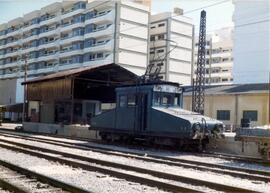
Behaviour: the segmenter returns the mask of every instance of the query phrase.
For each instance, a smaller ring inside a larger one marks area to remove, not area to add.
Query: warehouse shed
[[[138,77],[133,73],[118,65],[114,64],[107,64],[105,65],[95,65],[88,67],[64,71],[45,76],[27,81],[22,84],[26,86],[27,92],[26,97],[28,105],[28,109],[26,114],[27,118],[27,122],[37,123],[58,124],[62,124],[66,125],[71,124],[85,124],[90,121],[91,117],[98,113],[102,110],[102,104],[110,104],[115,102],[115,95],[114,90],[117,86],[135,83]]]

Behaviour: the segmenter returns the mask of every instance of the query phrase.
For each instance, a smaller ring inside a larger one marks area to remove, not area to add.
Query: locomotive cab
[[[138,86],[131,86],[121,87],[116,89],[117,100],[116,111],[116,128],[125,130],[129,130],[131,129],[135,132],[143,133],[143,131],[149,131],[151,124],[151,118],[152,120],[151,111],[151,107],[168,107],[177,106],[179,107],[183,104],[182,91],[178,84],[170,83],[171,84],[166,84],[146,84]]]

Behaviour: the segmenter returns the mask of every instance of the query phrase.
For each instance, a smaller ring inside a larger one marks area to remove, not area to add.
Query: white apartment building
[[[160,78],[167,81],[177,82],[184,85],[191,85],[192,56],[193,40],[194,28],[193,23],[191,18],[186,17],[181,14],[182,10],[177,8],[174,13],[166,12],[154,15],[151,16],[150,33],[150,64],[155,64],[161,67]]]
[[[268,83],[270,74],[270,28],[270,0],[234,0],[235,12],[234,10],[233,20],[235,25],[233,54],[234,56],[234,66],[233,71],[234,79],[234,83],[238,84],[253,83]]]
[[[215,84],[215,85],[222,84],[232,84],[233,80],[233,74],[232,76],[233,66],[233,58],[232,54],[233,42],[232,38],[233,34],[233,27],[228,27],[217,30],[212,33],[207,35],[206,40],[206,78],[206,85]],[[194,72],[195,72],[197,64],[198,42],[198,38],[196,38],[194,61]]]
[[[148,46],[149,29],[148,25],[150,16],[150,8],[142,4],[136,3],[129,1],[65,1],[51,4],[41,9],[27,14],[21,17],[0,25],[0,82],[1,96],[7,85],[7,79],[17,79],[17,84],[14,89],[16,90],[16,97],[12,96],[2,97],[0,104],[12,104],[22,102],[23,90],[20,84],[24,75],[25,63],[22,59],[27,55],[27,70],[28,78],[31,78],[63,70],[99,64],[116,63],[139,75],[144,74],[148,61]]]

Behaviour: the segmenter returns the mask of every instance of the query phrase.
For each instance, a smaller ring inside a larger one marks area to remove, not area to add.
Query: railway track
[[[268,161],[262,160],[258,158],[247,157],[234,155],[229,154],[225,154],[212,152],[205,152],[201,153],[195,154],[202,157],[209,157],[218,158],[226,160],[239,162],[252,163],[262,164],[263,165],[270,166],[270,162]],[[17,131],[9,129],[1,128],[0,126],[0,132],[6,132],[18,134],[18,133],[27,134],[34,134],[46,136],[55,138],[56,139],[60,139],[58,140],[49,140],[51,141],[60,142],[58,141],[62,139],[78,140],[81,141],[88,143],[97,143],[101,145],[109,145],[99,140],[80,138],[64,136],[58,135],[41,133],[26,131]],[[133,149],[137,150],[139,148],[136,146],[134,146],[131,145],[127,147]],[[76,145],[81,146],[85,146],[84,144],[80,144],[65,142],[62,143],[67,143]],[[92,146],[88,144],[87,146],[90,147],[99,148],[101,147],[93,146]],[[109,148],[103,148],[106,150],[112,150]],[[111,145],[120,145],[118,144],[108,144]],[[126,153],[126,151],[122,151],[125,153]]]
[[[179,175],[172,174],[163,172],[155,171],[143,168],[126,165],[113,162],[96,159],[58,151],[15,142],[1,139],[2,143],[3,142],[7,144],[0,143],[0,147],[27,154],[43,158],[65,164],[75,167],[79,167],[86,170],[91,171],[96,171],[114,176],[118,178],[123,178],[128,180],[137,182],[152,186],[156,186],[162,189],[177,192],[181,191],[196,192],[198,189],[192,189],[177,185],[174,185],[178,182],[190,184],[196,187],[203,186],[217,191],[230,192],[251,192],[250,190],[242,188],[221,184],[210,182],[208,181],[195,179]],[[135,172],[139,174],[146,174],[160,179],[173,181],[176,183],[165,183],[161,181],[144,178],[139,175],[129,174],[129,172]],[[260,179],[269,180],[270,178],[264,176],[260,176]],[[48,154],[48,153],[56,155],[54,156]],[[115,170],[116,167],[119,170]]]
[[[265,171],[248,169],[236,167],[227,166],[223,165],[208,163],[196,161],[177,158],[166,157],[155,155],[148,154],[146,158],[144,153],[137,153],[125,151],[121,151],[117,152],[111,149],[103,147],[92,146],[88,144],[78,144],[67,142],[50,139],[45,139],[29,136],[23,136],[15,134],[4,134],[0,132],[0,136],[13,137],[28,140],[60,146],[70,148],[74,148],[84,150],[90,150],[94,152],[102,153],[108,155],[127,157],[139,160],[156,163],[182,167],[200,170],[203,171],[208,171],[225,174],[237,177],[249,179],[251,180],[270,181],[270,172]],[[27,145],[24,146],[28,147]]]
[[[3,190],[8,192],[21,193],[71,193],[77,193],[79,192],[84,193],[88,193],[90,192],[85,190],[63,182],[57,180],[37,173],[18,166],[2,160],[0,160],[0,188],[1,186],[0,192]]]

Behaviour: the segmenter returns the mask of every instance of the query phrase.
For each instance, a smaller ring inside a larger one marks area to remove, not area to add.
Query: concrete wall
[[[88,126],[68,125],[64,125],[62,126],[58,124],[52,124],[40,123],[24,122],[23,124],[24,130],[32,132],[44,133],[49,134],[55,134],[57,133],[59,135],[71,137],[76,137],[90,139],[98,139],[100,138],[98,132],[99,131],[90,130],[89,131]]]
[[[207,147],[208,150],[210,151],[222,153],[234,154],[238,155],[247,156],[253,157],[262,158],[262,155],[260,154],[258,144],[255,142],[247,142],[235,141],[234,138],[234,133],[230,133],[226,135],[224,139],[214,139],[210,140],[210,142]]]
[[[252,122],[252,126],[257,126],[264,125],[269,123],[269,98],[268,93],[262,94],[264,93],[256,94],[242,94],[220,95],[207,95],[205,99],[205,115],[209,116],[213,118],[217,118],[217,110],[230,110],[230,121],[222,121],[227,125],[240,125],[244,110],[254,110],[258,111],[258,120]],[[192,103],[191,96],[184,96],[184,109],[192,110]]]
[[[233,19],[235,25],[234,40],[233,54],[234,58],[234,65],[233,69],[234,83],[238,84],[251,83],[265,83],[269,82],[270,62],[269,54],[270,52],[270,48],[269,44],[270,38],[270,31],[269,24],[270,14],[269,10],[270,8],[270,4],[269,0],[260,0],[256,1],[244,0],[234,0],[235,10],[234,14]],[[265,21],[263,22],[257,22],[259,21]]]
[[[6,80],[0,80],[0,105],[13,104],[17,103],[16,102],[16,86],[17,80],[15,79],[8,79]]]
[[[117,19],[119,24],[116,30],[117,34],[115,34],[117,40],[119,40],[116,45],[116,58],[115,62],[127,69],[138,75],[143,75],[148,64],[148,53],[149,27],[148,25],[150,17],[150,7],[140,4],[129,1],[121,1],[119,8],[118,6],[119,11],[117,13]]]

